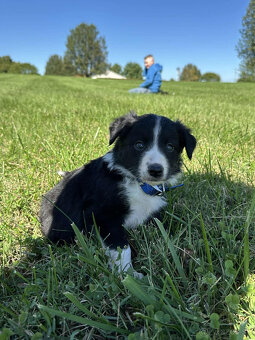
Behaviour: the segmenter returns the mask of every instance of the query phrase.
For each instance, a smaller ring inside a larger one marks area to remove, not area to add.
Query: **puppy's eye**
[[[174,146],[170,143],[166,143],[168,144],[166,146],[168,151],[172,152],[174,150]]]
[[[141,141],[137,141],[134,145],[135,149],[139,151],[143,150],[144,148],[144,143]]]

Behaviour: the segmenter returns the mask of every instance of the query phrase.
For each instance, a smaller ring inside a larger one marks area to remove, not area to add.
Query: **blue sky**
[[[35,65],[41,74],[44,74],[46,64],[49,57],[53,54],[64,55],[66,41],[70,31],[82,22],[96,25],[101,35],[105,37],[108,50],[108,63],[120,63],[123,67],[128,62],[138,62],[142,67],[144,55],[153,54],[156,61],[163,65],[163,79],[168,80],[172,78],[177,79],[177,67],[183,68],[187,63],[193,63],[204,73],[209,71],[218,73],[224,82],[231,82],[237,80],[240,60],[238,59],[235,47],[240,37],[239,31],[241,27],[242,18],[245,14],[250,0],[166,0],[152,1],[136,0],[123,1],[97,0],[91,1],[79,0],[0,0],[0,56],[9,55],[14,61],[29,62]]]

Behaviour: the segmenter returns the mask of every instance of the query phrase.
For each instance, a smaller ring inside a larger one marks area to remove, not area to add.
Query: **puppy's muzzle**
[[[162,165],[157,163],[153,163],[148,166],[148,172],[150,176],[155,178],[157,179],[161,177],[162,177],[163,173],[164,170]]]

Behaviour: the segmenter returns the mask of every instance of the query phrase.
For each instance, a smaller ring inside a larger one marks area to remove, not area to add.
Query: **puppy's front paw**
[[[138,272],[134,270],[133,269],[133,274],[134,278],[139,279],[139,280],[143,278],[145,276],[143,274]]]
[[[139,280],[143,278],[144,276],[143,274],[138,272],[133,269],[133,267],[131,267],[126,271],[125,272],[125,273],[130,275],[131,276],[132,276],[137,279],[139,279]]]
[[[119,274],[123,273],[123,274],[128,272],[129,274],[138,279],[142,279],[143,278],[143,274],[135,271],[133,268],[131,260],[131,250],[129,244],[128,246],[122,249],[114,250],[116,249],[107,249],[107,254],[110,258],[110,262],[109,263],[111,269],[115,266],[116,266]]]

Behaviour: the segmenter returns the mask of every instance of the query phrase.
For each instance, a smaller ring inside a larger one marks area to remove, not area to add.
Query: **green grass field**
[[[0,254],[1,258],[0,291],[0,339],[167,339],[255,339],[255,241],[254,222],[255,194],[255,84],[232,84],[164,82],[162,88],[170,95],[132,95],[127,93],[128,89],[137,86],[139,82],[131,81],[95,80],[78,78],[0,75],[0,136],[1,140],[0,157],[1,162],[0,199]],[[169,236],[158,221],[158,226],[142,226],[135,231],[131,231],[129,237],[135,256],[133,260],[135,269],[145,275],[140,282],[129,276],[120,276],[108,270],[106,257],[95,236],[82,237],[78,234],[77,245],[59,248],[48,244],[41,236],[38,219],[41,196],[60,179],[56,172],[60,170],[72,170],[108,151],[108,126],[113,119],[133,109],[139,114],[151,112],[180,120],[191,128],[198,141],[191,163],[184,153],[184,187],[175,190],[169,194],[169,205],[166,213],[173,236]]]

